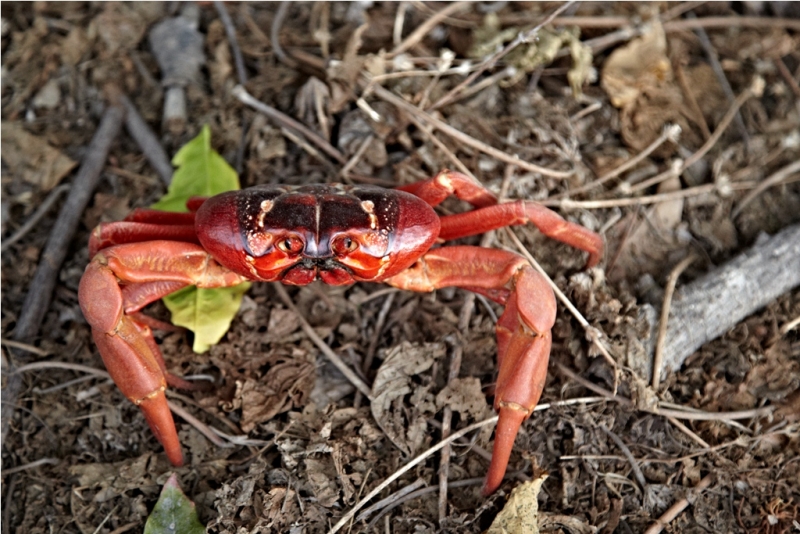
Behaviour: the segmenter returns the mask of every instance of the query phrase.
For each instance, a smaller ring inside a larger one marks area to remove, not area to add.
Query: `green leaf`
[[[195,333],[193,347],[194,352],[201,353],[205,352],[222,338],[228,330],[233,319],[240,308],[243,295],[251,286],[249,281],[232,287],[212,289],[203,289],[192,286],[186,287],[163,298],[163,302],[171,312],[173,324],[187,328]]]
[[[151,207],[166,211],[187,211],[186,202],[192,196],[210,196],[240,188],[238,177],[235,171],[211,146],[211,134],[209,126],[204,126],[199,135],[182,147],[171,161],[177,167],[167,194]],[[206,351],[224,336],[241,305],[243,295],[250,287],[249,282],[228,288],[199,289],[194,286],[184,288],[163,298],[164,303],[171,312],[173,324],[185,327],[194,332],[195,336],[193,351],[200,353]]]
[[[181,148],[172,160],[172,164],[177,167],[166,195],[152,207],[160,210],[178,212],[187,212],[186,201],[193,196],[211,196],[224,192],[240,188],[238,176],[233,168],[215,151],[211,147],[211,134],[210,129],[207,125],[202,128],[200,134]]]
[[[194,503],[188,499],[181,489],[176,475],[172,474],[164,485],[158,501],[145,525],[144,534],[204,534],[206,530],[199,520]]]

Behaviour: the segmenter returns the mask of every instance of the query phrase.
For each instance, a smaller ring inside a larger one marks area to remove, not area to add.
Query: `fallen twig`
[[[645,531],[645,534],[658,534],[674,519],[693,502],[697,494],[710,486],[715,477],[713,472],[702,479],[695,487],[690,490],[692,494],[681,499],[672,506],[652,525]]]
[[[233,56],[237,74],[237,79],[239,84],[244,85],[247,81],[247,75],[242,54],[236,38],[236,31],[230,16],[223,1],[215,0],[214,5],[223,24],[231,51]]]
[[[295,59],[287,55],[281,46],[279,36],[280,30],[287,15],[292,2],[284,1],[279,4],[277,12],[275,14],[270,30],[270,40],[275,57],[281,62],[290,67],[297,68],[297,63]]]
[[[168,186],[171,182],[173,170],[170,160],[161,144],[155,134],[143,118],[139,113],[135,105],[124,95],[120,93],[120,101],[124,106],[126,111],[125,122],[126,129],[139,146],[143,155],[160,177],[163,183]]]
[[[411,114],[444,133],[463,143],[506,163],[514,165],[526,170],[555,178],[568,178],[573,175],[573,171],[556,171],[527,162],[515,155],[510,155],[466,134],[444,122],[419,109],[392,92],[379,85],[374,85],[371,89],[376,96]]]
[[[340,519],[328,532],[328,534],[334,534],[347,524],[355,515],[368,502],[401,476],[430,456],[434,454],[448,444],[475,430],[482,428],[484,426],[496,424],[499,416],[493,416],[483,421],[476,423],[456,432],[416,457],[407,464],[400,468],[355,505],[352,509],[345,514]]]
[[[780,169],[762,181],[742,199],[731,213],[731,218],[736,218],[746,206],[752,202],[756,197],[772,186],[780,184],[794,174],[800,172],[800,160],[796,160]]]
[[[684,161],[678,172],[680,174],[703,158],[706,154],[719,140],[724,132],[737,115],[739,110],[744,103],[753,97],[760,97],[763,92],[765,84],[763,78],[756,77],[748,88],[741,93],[734,101],[709,139],[705,142],[703,146]],[[630,187],[629,192],[633,192],[651,187],[658,184],[672,176],[675,171],[668,170],[652,178]]]
[[[393,504],[407,495],[417,490],[426,485],[426,481],[419,477],[417,480],[393,493],[387,497],[377,502],[360,513],[356,519],[356,523],[366,519],[375,512]]]
[[[454,2],[429,17],[410,34],[402,42],[386,55],[388,60],[406,51],[419,42],[437,25],[444,19],[468,7],[472,3],[464,1]]]
[[[697,36],[711,66],[723,91],[728,102],[732,105],[736,99],[732,88],[719,61],[717,53],[711,42],[710,38],[703,27],[697,27],[693,29]],[[750,138],[746,126],[739,110],[737,108],[734,118],[739,133],[744,143],[746,154],[750,152]],[[697,20],[697,17],[690,11],[686,13],[687,20]]]
[[[674,292],[681,273],[697,258],[691,254],[682,260],[678,265],[673,268],[668,277],[665,289],[659,326],[654,353],[652,383],[652,388],[657,392],[660,382],[660,371],[663,358],[663,351],[666,335],[670,308]]]
[[[800,223],[786,228],[763,243],[753,247],[733,260],[678,290],[673,299],[665,340],[663,362],[660,366],[660,374],[678,370],[687,358],[704,344],[726,332],[746,317],[800,284]],[[655,339],[656,324],[652,324],[650,343]],[[653,369],[644,369],[649,377]]]
[[[627,460],[643,493],[646,491],[646,480],[635,458],[628,447],[622,440],[622,439],[609,429],[603,424],[600,424],[599,427],[617,446],[620,449]]]
[[[88,147],[84,158],[72,184],[70,191],[55,223],[41,256],[40,261],[26,297],[14,331],[14,340],[29,343],[35,338],[50,304],[59,271],[68,252],[71,241],[86,207],[98,183],[112,144],[116,139],[124,121],[125,111],[118,98],[118,89],[109,87],[107,94],[109,102],[97,130]],[[10,420],[16,406],[16,402],[22,383],[20,375],[14,373],[14,362],[9,362],[7,386],[2,390],[2,427],[0,439],[4,444]],[[19,361],[26,361],[24,357],[18,355]]]
[[[710,444],[709,444],[693,431],[677,419],[671,416],[666,417],[670,422],[672,424],[691,439],[706,449],[712,448]]]
[[[413,500],[438,490],[437,486],[429,486],[407,494],[384,507],[370,522],[367,526],[366,532],[375,532],[374,527],[379,520],[395,508],[407,502]],[[484,482],[484,478],[476,478],[464,479],[447,483],[449,489],[463,488],[470,486],[478,486]],[[511,478],[518,473],[509,473],[503,478]]]
[[[302,134],[306,139],[314,144],[327,154],[343,165],[347,162],[346,158],[326,140],[311,130],[305,125],[274,108],[261,102],[248,93],[243,86],[239,85],[233,88],[232,93],[238,100],[264,114],[279,125],[296,131]]]
[[[10,468],[3,468],[3,476],[4,476],[34,468],[44,465],[56,465],[61,461],[53,458],[42,458],[31,462],[18,466]]]
[[[722,188],[716,184],[706,184],[666,193],[636,197],[602,200],[576,201],[568,199],[558,200],[552,200],[546,199],[538,202],[543,205],[550,207],[558,207],[564,209],[601,209],[630,206],[635,206],[653,204],[717,192]],[[725,183],[724,188],[732,191],[750,189],[755,185],[745,182],[740,183]]]
[[[517,37],[501,50],[483,61],[474,72],[435,103],[428,110],[435,110],[452,102],[457,95],[474,81],[486,70],[495,66],[499,60],[504,57],[518,46],[522,44],[533,42],[536,38],[540,29],[553,21],[562,13],[575,3],[573,0],[569,0],[560,6],[531,29],[527,31],[518,33]]]
[[[590,190],[603,184],[632,168],[648,156],[666,141],[669,140],[676,144],[681,132],[680,125],[669,124],[665,126],[661,135],[640,153],[632,157],[615,169],[609,172],[597,179],[582,186],[552,197],[554,199],[562,198],[568,195],[571,196]]]
[[[193,426],[213,443],[220,447],[230,447],[234,445],[255,445],[269,443],[258,440],[249,440],[244,436],[231,436],[210,427],[196,418],[182,407],[171,401],[167,401],[171,411]],[[104,370],[75,363],[54,361],[42,361],[31,363],[21,366],[14,371],[17,375],[31,371],[53,369],[62,369],[84,373],[109,380],[111,380],[110,374]],[[178,397],[183,397],[178,394],[173,394]]]
[[[346,364],[340,358],[325,342],[305,319],[302,314],[297,308],[285,289],[279,282],[272,285],[282,301],[295,315],[300,324],[302,329],[311,340],[341,373],[366,397],[371,401],[373,400],[372,392],[369,386]]]
[[[45,199],[23,225],[18,228],[16,232],[7,238],[3,240],[0,250],[5,251],[11,245],[23,237],[47,214],[54,204],[61,196],[61,195],[69,190],[70,184],[61,184],[50,191],[48,195]]]
[[[172,412],[182,418],[196,429],[215,445],[221,448],[229,448],[234,446],[233,444],[220,438],[210,427],[195,417],[181,406],[174,402],[168,400],[167,402],[169,407]]]
[[[727,412],[710,412],[693,409],[682,410],[663,408],[661,406],[668,403],[659,402],[656,409],[639,409],[646,413],[686,420],[731,422],[738,420],[766,416],[775,411],[775,406],[771,405],[756,409]],[[561,373],[588,389],[603,396],[609,400],[614,401],[631,408],[636,408],[632,400],[611,392],[584,378],[559,362],[552,362]]]

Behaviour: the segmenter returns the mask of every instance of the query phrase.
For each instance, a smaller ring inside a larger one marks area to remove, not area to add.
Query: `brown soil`
[[[499,49],[484,17],[494,8],[501,28],[528,30],[559,5],[478,3],[452,14],[401,54],[390,57],[400,4],[293,3],[278,32],[282,54],[269,38],[279,4],[227,3],[243,56],[249,93],[317,131],[355,164],[343,179],[340,162],[309,151],[231,94],[238,75],[224,25],[212,3],[199,6],[205,60],[197,78],[187,86],[188,112],[184,125],[160,123],[165,91],[147,36],[174,3],[2,3],[2,234],[5,240],[28,219],[57,183],[69,183],[99,123],[107,84],[114,83],[126,93],[171,155],[209,124],[215,149],[240,170],[242,185],[347,181],[396,187],[454,167],[450,151],[488,188],[509,198],[590,200],[632,198],[712,184],[733,185],[680,200],[603,208],[558,210],[565,217],[604,234],[608,250],[600,267],[584,273],[582,253],[543,238],[534,228],[517,227],[515,233],[609,345],[616,369],[592,346],[579,322],[560,306],[551,359],[592,384],[634,400],[632,405],[597,399],[538,412],[522,427],[502,490],[485,499],[479,491],[488,463],[479,451],[492,449],[490,427],[454,447],[447,481],[476,480],[449,490],[443,516],[439,504],[441,455],[435,454],[385,490],[382,499],[420,479],[429,492],[353,522],[349,532],[480,532],[488,528],[514,486],[542,469],[550,473],[538,497],[544,532],[643,532],[687,494],[691,504],[665,527],[668,532],[792,532],[800,520],[800,422],[800,329],[781,329],[800,315],[800,290],[790,291],[693,355],[680,372],[663,378],[657,392],[628,367],[629,352],[647,331],[639,306],[660,302],[668,273],[690,251],[699,257],[680,279],[689,281],[751,246],[759,237],[800,221],[800,186],[796,173],[768,188],[734,214],[749,191],[778,170],[800,159],[800,32],[778,3],[749,15],[773,22],[756,25],[736,22],[738,6],[726,3],[695,6],[696,18],[730,17],[706,30],[734,96],[746,91],[756,75],[765,81],[764,93],[745,102],[739,116],[697,164],[658,185],[635,187],[700,149],[731,107],[697,34],[682,23],[691,20],[678,3],[581,4],[566,11],[581,31],[541,33],[539,41],[588,42],[592,57],[580,68],[568,52],[538,66],[525,43],[480,76],[476,83],[512,64],[519,74],[428,113],[504,154],[551,169],[574,172],[566,180],[523,170],[437,131],[433,137],[405,111],[359,86],[361,74],[398,73],[375,82],[423,109],[438,101],[465,79],[468,55],[481,43],[487,45],[472,67]],[[287,288],[300,312],[327,344],[371,384],[384,361],[393,355],[429,361],[408,376],[408,388],[375,420],[368,404],[308,339],[271,284],[253,286],[227,336],[207,354],[192,354],[190,333],[156,332],[170,371],[180,375],[210,374],[217,384],[212,391],[174,392],[171,398],[207,425],[251,441],[221,449],[186,422],[177,422],[189,465],[173,470],[139,411],[109,381],[74,370],[50,368],[26,373],[3,444],[2,532],[140,532],[166,478],[175,471],[210,532],[325,532],[370,491],[413,457],[441,441],[443,408],[451,405],[454,431],[492,415],[487,395],[496,376],[493,306],[471,300],[464,290],[386,293],[380,284]],[[116,220],[164,195],[164,184],[124,130],[112,149],[101,181],[60,271],[51,306],[33,343],[42,355],[3,348],[3,370],[36,360],[103,367],[76,299],[90,230],[100,221]],[[33,229],[2,252],[2,338],[12,339],[26,294],[58,212],[61,200]],[[680,422],[644,410],[657,399],[710,414],[777,405],[778,416],[730,421],[722,417]],[[668,123],[682,126],[679,142],[668,141],[631,169],[585,192],[574,193],[645,149]],[[597,396],[552,364],[542,402]],[[595,40],[657,16],[664,21],[664,42],[649,25],[639,46],[627,35],[605,46]],[[403,3],[402,39],[445,5]],[[447,380],[454,353],[463,354],[457,380]],[[507,234],[499,231],[490,246],[515,249]],[[156,303],[147,313],[168,320],[164,306]],[[440,212],[463,211],[460,202],[447,201]],[[369,121],[368,106],[383,117],[379,124]],[[569,79],[581,74],[589,78],[572,89]],[[690,491],[706,478],[706,489]]]

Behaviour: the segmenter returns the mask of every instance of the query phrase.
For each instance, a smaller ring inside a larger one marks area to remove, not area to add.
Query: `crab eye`
[[[346,236],[343,236],[336,239],[332,244],[332,248],[334,253],[338,255],[341,255],[349,253],[355,250],[358,245],[356,241],[351,238]]]
[[[303,248],[303,243],[299,238],[295,237],[289,237],[281,240],[277,243],[277,247],[284,252],[294,254],[301,252]]]

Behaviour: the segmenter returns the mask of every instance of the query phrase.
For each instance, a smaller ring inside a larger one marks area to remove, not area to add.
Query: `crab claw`
[[[495,431],[495,438],[490,465],[481,492],[483,496],[488,496],[494,493],[500,486],[504,477],[511,454],[515,439],[521,425],[528,416],[527,412],[517,405],[501,405],[499,411],[499,417]]]
[[[141,408],[152,430],[164,447],[171,462],[177,466],[183,465],[183,457],[174,422],[166,398],[167,377],[161,357],[153,351],[146,337],[151,334],[148,327],[136,324],[134,320],[123,312],[124,300],[114,273],[105,265],[102,256],[88,266],[79,288],[79,298],[84,315],[91,326],[93,337],[109,374],[120,390],[126,397]],[[90,298],[98,294],[104,298]]]
[[[505,310],[498,322],[497,329],[499,370],[495,394],[494,407],[499,414],[491,462],[482,491],[485,497],[495,492],[502,482],[518,431],[523,421],[531,415],[540,398],[545,384],[551,344],[551,329],[554,323],[556,306],[555,298],[544,278],[529,267],[524,265],[514,276],[514,288],[509,295]]]

